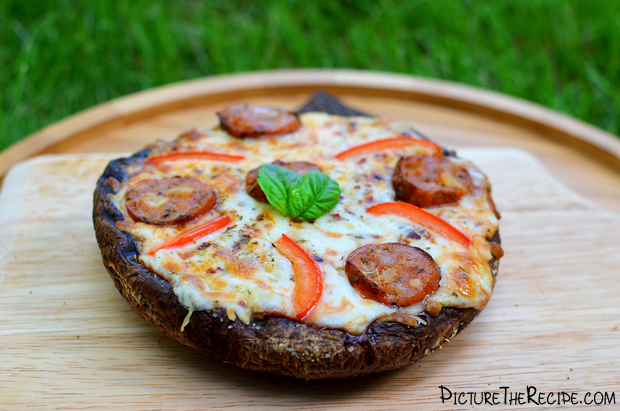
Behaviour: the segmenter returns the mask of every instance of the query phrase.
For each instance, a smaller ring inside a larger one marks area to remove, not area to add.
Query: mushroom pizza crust
[[[397,368],[422,358],[456,335],[486,306],[492,294],[501,249],[498,232],[498,213],[491,198],[489,181],[476,167],[417,134],[410,126],[381,118],[336,116],[323,113],[298,114],[274,108],[237,105],[222,109],[218,128],[187,132],[171,143],[159,142],[131,157],[112,161],[98,182],[94,202],[94,224],[105,264],[118,289],[137,313],[170,337],[214,357],[246,368],[310,379],[344,377]]]

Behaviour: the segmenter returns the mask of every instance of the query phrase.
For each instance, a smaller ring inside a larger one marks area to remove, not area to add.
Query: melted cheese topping
[[[425,310],[436,314],[441,307],[483,308],[489,300],[494,285],[489,262],[492,253],[486,239],[496,231],[498,222],[489,205],[486,194],[488,183],[485,176],[468,161],[450,158],[468,170],[476,188],[456,204],[426,209],[464,232],[473,242],[469,250],[403,218],[389,215],[374,216],[365,212],[370,206],[395,200],[390,177],[399,157],[429,150],[423,146],[389,149],[340,161],[334,155],[351,147],[411,131],[410,127],[385,119],[349,118],[313,113],[302,115],[302,128],[293,134],[240,140],[219,129],[208,130],[197,140],[181,138],[172,144],[161,143],[153,149],[151,156],[173,151],[207,151],[245,156],[246,160],[234,163],[218,161],[189,159],[166,162],[158,168],[134,163],[127,168],[129,179],[116,194],[110,197],[126,218],[116,226],[133,235],[141,252],[139,262],[170,282],[182,305],[193,310],[227,309],[229,318],[237,317],[247,325],[252,315],[265,313],[294,318],[293,300],[294,278],[291,262],[278,253],[273,244],[285,233],[316,259],[323,274],[324,288],[318,304],[304,321],[316,326],[342,329],[354,334],[362,334],[372,322],[380,318],[410,318]],[[362,244],[396,242],[420,248],[431,255],[441,271],[440,288],[420,303],[407,307],[393,307],[362,297],[350,284],[344,269],[348,255]],[[268,204],[256,201],[244,191],[247,171],[274,160],[311,162],[316,164],[341,186],[341,201],[329,212],[313,222],[295,222],[279,213]],[[126,188],[143,178],[171,177],[177,175],[193,176],[216,188],[220,198],[214,210],[184,227],[162,227],[132,221],[128,216],[124,200]],[[229,215],[233,221],[227,228],[203,237],[181,248],[159,250],[152,257],[146,253],[169,237],[222,215]]]

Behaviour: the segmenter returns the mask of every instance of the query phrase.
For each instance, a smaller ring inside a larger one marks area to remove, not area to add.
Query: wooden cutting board
[[[454,406],[454,398],[442,405],[440,385],[454,392],[482,392],[497,392],[498,406],[483,405],[476,408],[511,409],[524,407],[504,404],[504,391],[525,393],[529,385],[541,392],[577,392],[577,402],[587,393],[615,393],[616,403],[620,403],[620,216],[598,208],[562,186],[527,152],[511,149],[461,149],[461,156],[474,160],[492,180],[496,202],[502,214],[501,233],[506,255],[501,261],[495,293],[487,308],[462,334],[425,359],[400,370],[362,377],[330,381],[304,381],[243,370],[211,360],[169,339],[134,314],[115,288],[102,263],[91,220],[92,196],[96,179],[113,155],[53,155],[38,157],[19,164],[7,175],[0,196],[0,353],[0,409],[218,409],[253,409],[283,407],[294,409],[414,409],[417,404],[426,410],[471,409],[470,403]]]

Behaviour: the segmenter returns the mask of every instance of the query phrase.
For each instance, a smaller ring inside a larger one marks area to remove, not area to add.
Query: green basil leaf
[[[287,201],[291,191],[297,182],[301,180],[301,176],[288,168],[273,164],[264,164],[259,169],[258,173],[259,175],[257,180],[259,185],[265,194],[269,203],[277,210],[285,216],[288,215]]]
[[[293,220],[300,221],[304,221],[313,220],[323,215],[333,208],[338,203],[341,192],[339,185],[327,175],[316,170],[311,170],[300,179],[291,190],[288,200],[288,210]]]

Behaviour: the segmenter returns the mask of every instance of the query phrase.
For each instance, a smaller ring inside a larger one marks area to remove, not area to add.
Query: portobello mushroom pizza
[[[489,302],[502,252],[498,234],[498,213],[492,201],[488,179],[474,165],[421,136],[409,126],[386,119],[361,116],[343,117],[319,112],[300,114],[276,108],[235,105],[220,110],[218,128],[186,132],[172,143],[159,142],[130,157],[112,161],[99,180],[94,197],[94,225],[105,265],[124,298],[140,316],[170,337],[194,349],[240,367],[309,379],[345,377],[398,368],[424,357],[460,332]]]

